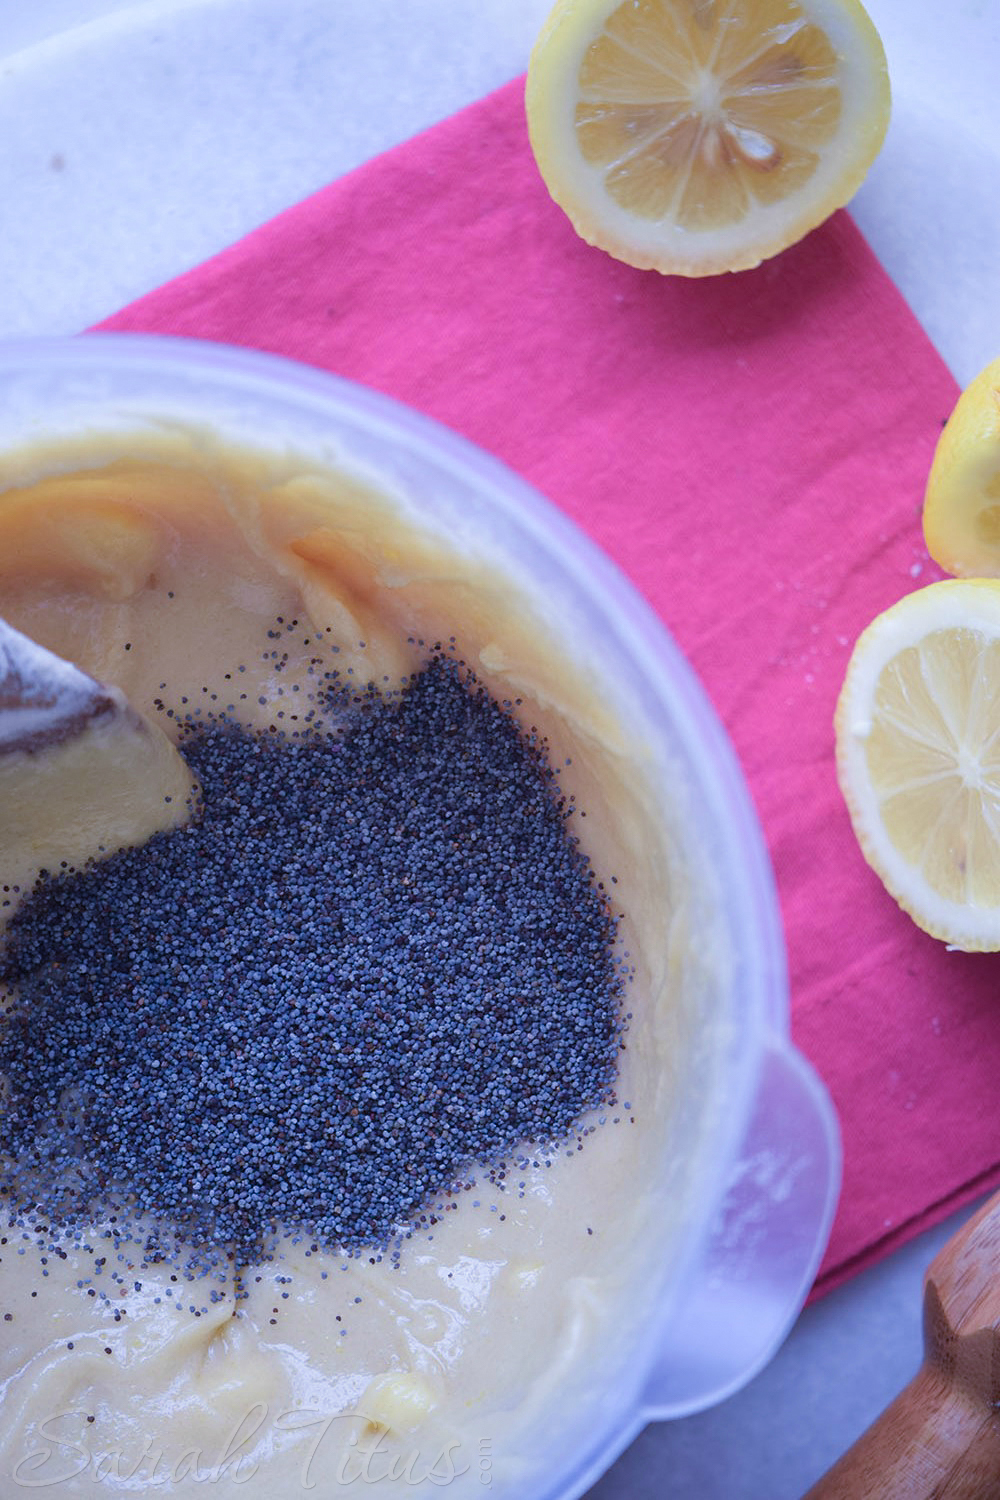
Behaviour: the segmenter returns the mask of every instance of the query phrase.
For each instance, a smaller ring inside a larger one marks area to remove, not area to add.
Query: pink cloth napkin
[[[817,1289],[825,1289],[1000,1179],[1000,1133],[995,1116],[1000,1060],[1000,970],[996,958],[949,953],[902,916],[860,857],[835,781],[831,716],[851,647],[862,626],[905,592],[936,577],[922,545],[919,507],[934,443],[957,394],[951,377],[849,218],[841,212],[804,242],[753,272],[694,282],[637,272],[582,244],[544,191],[527,145],[520,80],[295,206],[230,249],[109,319],[102,327],[186,335],[268,349],[368,383],[427,412],[508,461],[604,546],[656,608],[698,671],[739,752],[767,835],[780,889],[790,958],[794,1036],[828,1082],[841,1118],[846,1153],[843,1197]]]

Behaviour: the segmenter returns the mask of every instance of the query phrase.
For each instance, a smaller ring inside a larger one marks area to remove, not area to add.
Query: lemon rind
[[[1000,545],[994,548],[975,535],[975,523],[982,509],[980,497],[984,485],[1000,477],[1000,357],[985,367],[962,392],[937,443],[925,490],[922,521],[925,543],[932,558],[946,571],[960,578],[1000,578]]]

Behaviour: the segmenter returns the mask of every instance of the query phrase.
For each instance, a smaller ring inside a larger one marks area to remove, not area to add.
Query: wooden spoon
[[[926,1274],[924,1302],[924,1362],[914,1379],[839,1462],[810,1490],[804,1500],[971,1500],[997,1500],[1000,1495],[1000,1193],[984,1205],[939,1252]]]
[[[31,887],[40,871],[82,866],[87,860],[144,841],[158,831],[174,827],[189,817],[199,787],[188,766],[163,731],[135,712],[119,689],[100,683],[0,620],[0,887],[0,906]]]

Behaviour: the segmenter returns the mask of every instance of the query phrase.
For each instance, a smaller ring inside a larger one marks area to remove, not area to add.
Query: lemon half
[[[947,572],[966,577],[1000,577],[1000,358],[985,368],[962,393],[938,441],[924,499],[923,526],[928,552]]]
[[[853,196],[880,147],[887,128],[890,98],[885,56],[878,34],[858,0],[559,0],[536,42],[527,75],[526,106],[532,148],[547,187],[584,239],[634,266],[693,276],[750,268],[799,239]]]
[[[963,950],[1000,950],[1000,581],[979,579],[938,582],[907,596],[877,618],[859,638],[851,658],[836,713],[838,775],[862,852],[892,895],[925,931]]]

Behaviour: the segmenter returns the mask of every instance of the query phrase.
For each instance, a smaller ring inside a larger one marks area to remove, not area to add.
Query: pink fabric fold
[[[829,1085],[842,1122],[846,1166],[841,1204],[817,1289],[827,1288],[1000,1179],[1000,1136],[994,1116],[1000,1061],[999,960],[946,952],[901,914],[860,857],[834,777],[832,714],[853,641],[878,611],[934,576],[919,531],[923,487],[936,440],[957,393],[950,374],[845,213],[756,271],[693,282],[634,271],[580,242],[545,192],[528,149],[520,80],[310,197],[214,258],[109,319],[102,328],[187,335],[274,351],[364,382],[421,409],[492,451],[535,484],[607,550],[656,608],[695,667],[734,741],[759,811],[777,873],[789,951],[794,1036]]]

